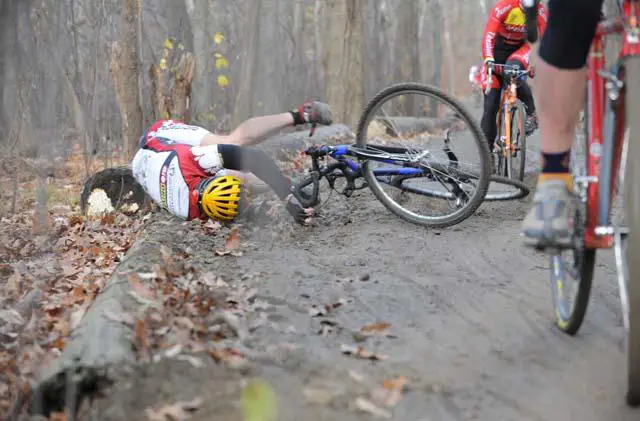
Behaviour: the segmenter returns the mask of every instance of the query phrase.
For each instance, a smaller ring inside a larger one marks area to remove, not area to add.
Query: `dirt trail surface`
[[[250,357],[248,366],[234,370],[205,358],[202,365],[167,359],[131,370],[96,405],[97,419],[148,419],[144,409],[201,397],[201,408],[190,415],[193,420],[241,420],[239,404],[243,379],[259,376],[272,385],[278,398],[279,420],[367,420],[378,410],[396,420],[416,421],[509,420],[638,420],[640,413],[624,407],[625,365],[621,319],[611,252],[600,252],[593,295],[583,328],[577,337],[569,338],[553,328],[547,257],[521,246],[517,233],[530,200],[483,205],[474,216],[458,226],[442,230],[423,229],[406,223],[390,214],[366,189],[348,200],[334,194],[313,227],[297,228],[288,223],[265,227],[239,226],[241,254],[216,256],[214,250],[222,245],[224,230],[213,236],[164,215],[158,215],[145,234],[187,256],[200,273],[215,273],[220,290],[246,306],[246,329],[238,349]],[[407,389],[394,407],[367,410],[368,402],[376,402],[384,381],[401,376],[408,378]],[[346,354],[359,346],[383,359],[375,361]],[[363,334],[363,327],[380,334]]]

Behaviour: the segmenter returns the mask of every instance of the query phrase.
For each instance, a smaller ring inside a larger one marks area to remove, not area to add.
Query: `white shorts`
[[[211,134],[211,132],[201,127],[190,125],[174,120],[162,120],[157,122],[152,126],[147,134],[147,139],[154,137],[167,139],[179,144],[185,144],[193,146],[199,146],[202,140],[207,134]]]

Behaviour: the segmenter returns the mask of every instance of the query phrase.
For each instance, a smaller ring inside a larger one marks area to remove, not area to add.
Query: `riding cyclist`
[[[546,10],[539,0],[499,0],[492,9],[484,31],[482,43],[482,53],[485,64],[482,73],[482,90],[486,93],[486,87],[490,84],[491,90],[484,96],[484,109],[481,123],[481,127],[489,143],[491,152],[497,135],[496,117],[500,104],[500,92],[502,84],[502,79],[499,68],[495,68],[490,82],[487,73],[494,64],[506,64],[516,66],[522,70],[529,68],[529,63],[531,48],[527,40],[535,42],[533,33],[543,34],[546,24]],[[527,117],[525,124],[525,129],[527,136],[537,129],[537,118],[533,96],[525,77],[519,83],[517,94],[525,105]]]
[[[585,67],[587,56],[600,19],[603,0],[550,0],[548,28],[541,40],[539,51],[540,62],[537,68],[537,77],[539,85],[545,88],[539,92],[542,169],[533,199],[532,208],[524,220],[522,230],[527,245],[542,247],[570,246],[572,240],[574,203],[571,196],[572,182],[570,171],[570,152],[579,113],[584,104],[585,94],[586,71]]]
[[[180,218],[189,220],[210,218],[225,221],[233,220],[241,211],[248,209],[246,184],[265,189],[265,182],[285,203],[286,209],[300,224],[305,224],[313,214],[313,208],[304,209],[292,195],[291,181],[263,151],[247,147],[259,143],[271,133],[288,126],[309,123],[327,125],[332,124],[332,116],[328,105],[320,102],[307,102],[298,108],[286,113],[252,118],[244,122],[228,135],[216,135],[201,127],[189,125],[173,120],[160,120],[153,124],[140,140],[140,148],[133,159],[132,168],[134,177],[157,204]]]

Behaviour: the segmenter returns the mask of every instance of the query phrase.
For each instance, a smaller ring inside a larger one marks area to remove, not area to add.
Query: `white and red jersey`
[[[152,125],[140,140],[140,147],[132,162],[133,177],[141,184],[149,196],[160,206],[179,217],[188,220],[205,217],[199,209],[197,186],[201,180],[218,174],[222,168],[222,160],[219,155],[217,145],[200,146],[201,139],[210,132],[200,126],[191,126],[175,120],[160,120]]]
[[[521,0],[499,0],[494,6],[491,12],[484,31],[484,35],[482,41],[482,49],[483,59],[494,59],[494,49],[496,45],[496,41],[515,50],[526,43],[526,30],[525,26],[526,22],[525,12],[521,7]],[[541,1],[538,5],[537,21],[539,37],[541,37],[546,28],[547,16],[547,12],[545,7]]]

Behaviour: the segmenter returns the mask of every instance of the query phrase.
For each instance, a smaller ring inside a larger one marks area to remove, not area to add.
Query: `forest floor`
[[[512,420],[637,420],[640,414],[625,407],[625,362],[622,325],[612,255],[609,251],[599,253],[592,298],[583,328],[575,338],[563,335],[553,328],[547,256],[522,247],[517,233],[531,199],[484,205],[469,220],[448,229],[419,229],[393,216],[365,189],[348,199],[335,194],[311,227],[296,227],[285,219],[271,225],[240,224],[232,228],[213,223],[181,223],[162,212],[143,217],[119,216],[89,221],[77,216],[73,202],[52,213],[56,234],[44,237],[32,234],[28,212],[2,220],[1,278],[5,279],[0,319],[0,412],[8,411],[37,366],[63,352],[67,336],[80,321],[107,277],[136,238],[155,244],[165,263],[150,276],[143,261],[139,273],[130,279],[135,295],[148,302],[143,313],[110,315],[130,327],[139,362],[120,369],[104,396],[81,408],[79,419],[116,420],[366,420],[374,418],[413,421]],[[39,290],[34,312],[24,310],[24,298],[32,290]],[[537,135],[529,144],[531,161],[535,159]],[[79,183],[68,188],[70,198],[78,193]],[[50,418],[67,419],[58,413]]]

